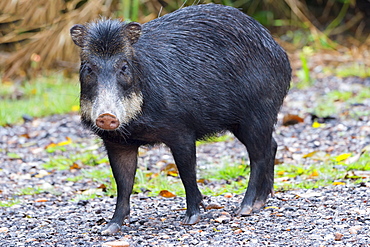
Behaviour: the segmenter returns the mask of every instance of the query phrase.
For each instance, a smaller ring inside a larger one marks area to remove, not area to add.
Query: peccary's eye
[[[124,63],[121,68],[121,72],[123,72],[124,73],[127,69],[128,65],[127,67],[127,63]]]
[[[86,66],[86,70],[88,74],[91,74],[92,72],[92,68],[90,66]]]

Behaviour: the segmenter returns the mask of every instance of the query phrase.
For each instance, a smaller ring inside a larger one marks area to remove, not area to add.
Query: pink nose
[[[100,128],[106,130],[114,130],[118,128],[120,123],[119,124],[119,120],[116,117],[116,116],[106,113],[105,114],[101,114],[96,120],[96,125]]]

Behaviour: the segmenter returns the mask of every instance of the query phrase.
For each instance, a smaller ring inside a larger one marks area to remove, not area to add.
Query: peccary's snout
[[[116,116],[113,115],[108,113],[104,113],[104,114],[99,115],[96,120],[96,125],[100,128],[106,130],[114,130],[118,128],[120,124],[120,123]]]

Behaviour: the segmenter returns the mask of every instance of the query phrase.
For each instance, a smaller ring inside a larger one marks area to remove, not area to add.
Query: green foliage
[[[108,162],[108,158],[107,157],[103,157],[103,159],[100,155],[93,153],[95,152],[84,152],[82,153],[77,153],[73,154],[68,157],[64,156],[55,156],[51,157],[49,161],[44,164],[43,163],[43,168],[48,169],[66,170],[70,168],[76,163],[91,166],[95,166],[103,163],[107,163]],[[66,148],[64,147],[63,151],[66,151]]]
[[[308,87],[312,85],[312,79],[310,73],[310,69],[308,63],[309,57],[313,54],[313,50],[311,47],[305,46],[299,54],[300,59],[302,66],[303,67],[299,70],[297,70],[297,76],[300,80],[300,82],[295,86],[300,89]]]
[[[370,67],[367,66],[363,63],[355,62],[357,63],[347,63],[343,65],[338,66],[334,68],[325,68],[325,71],[337,75],[335,76],[344,77],[349,77],[354,76],[364,78],[370,77]]]
[[[12,83],[0,83],[0,125],[17,123],[21,122],[23,115],[28,115],[34,117],[40,117],[55,114],[61,114],[70,112],[74,109],[78,109],[78,94],[79,90],[78,86],[74,81],[73,83],[62,77],[62,75],[55,75],[48,77],[41,77],[21,85],[17,85]]]
[[[149,196],[158,196],[161,191],[167,190],[174,194],[178,196],[185,196],[185,192],[183,186],[179,177],[168,176],[163,171],[157,174],[153,174],[153,173],[144,169],[138,169],[136,175],[135,182],[133,190],[134,193],[147,192]]]
[[[122,16],[126,21],[138,21],[139,13],[140,0],[120,0],[120,10],[118,11],[118,15]]]
[[[4,200],[0,201],[0,207],[11,207],[15,205],[19,204],[22,202],[18,199],[7,199],[9,200]]]
[[[308,189],[322,187],[332,185],[339,185],[349,183],[356,183],[370,181],[370,173],[365,177],[349,175],[351,171],[370,171],[370,153],[365,151],[357,161],[346,164],[345,162],[348,158],[353,157],[351,154],[344,154],[332,157],[328,156],[320,162],[308,166],[300,165],[283,164],[276,166],[276,177],[274,186],[275,190],[287,190],[299,188],[303,188]]]
[[[233,137],[229,136],[231,135],[224,134],[226,135],[212,136],[207,137],[203,140],[200,140],[196,142],[196,146],[202,145],[208,143],[223,142],[228,140]]]
[[[314,114],[320,117],[337,116],[340,111],[348,110],[348,111],[352,109],[352,104],[359,104],[364,102],[365,100],[370,98],[370,88],[365,87],[358,91],[341,91],[335,90],[328,93],[322,97],[317,100],[317,104],[313,111]],[[365,115],[367,113],[355,112],[352,117]],[[345,109],[340,109],[338,102],[345,102],[346,104],[344,105]]]
[[[45,191],[40,187],[26,187],[24,188],[20,188],[18,193],[16,194],[19,195],[36,195],[41,193]]]

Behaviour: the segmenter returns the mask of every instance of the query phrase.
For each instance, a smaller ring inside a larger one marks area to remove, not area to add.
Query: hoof
[[[259,212],[261,208],[265,205],[265,202],[261,201],[255,201],[253,204],[253,206],[243,206],[243,204],[237,213],[237,216],[248,216],[252,215],[253,212]]]
[[[263,208],[265,204],[265,202],[263,201],[256,201],[253,205],[253,212],[259,212],[261,208]]]
[[[252,207],[248,206],[242,206],[238,211],[236,214],[238,216],[247,216],[251,215],[253,210]]]
[[[184,225],[193,225],[199,222],[200,220],[200,214],[195,214],[191,216],[190,217],[188,216],[187,215],[182,223]]]
[[[117,223],[111,223],[113,224],[109,224],[101,233],[103,235],[111,235],[120,231],[121,228],[120,227]]]

